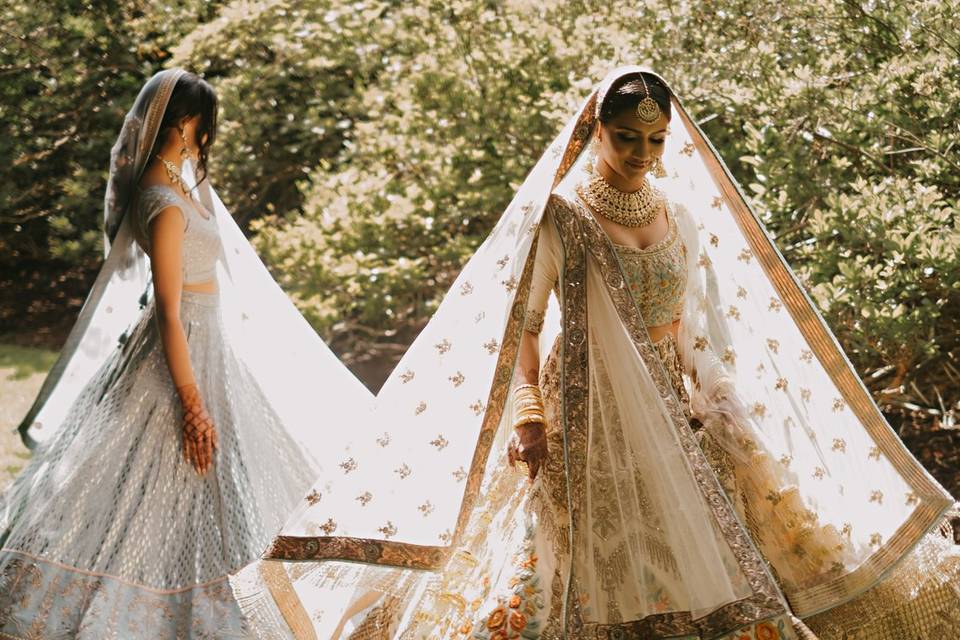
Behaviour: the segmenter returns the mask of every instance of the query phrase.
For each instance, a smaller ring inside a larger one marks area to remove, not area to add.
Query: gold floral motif
[[[495,339],[491,339],[491,340],[483,344],[483,348],[491,355],[496,354],[500,347],[498,341]]]
[[[318,527],[323,531],[325,535],[332,535],[337,528],[337,524],[332,518],[328,518],[326,522]]]
[[[502,270],[510,261],[510,255],[505,255],[496,261],[497,267],[498,265],[498,270]]]
[[[485,407],[481,400],[478,400],[472,404],[468,407],[473,411],[476,416],[482,415]]]
[[[682,147],[681,152],[683,155],[692,156],[695,149],[695,147],[692,142],[687,141]]]
[[[850,538],[852,535],[853,528],[851,523],[845,522],[842,527],[841,532],[844,536]]]
[[[775,297],[771,297],[768,308],[771,311],[777,312],[781,311],[783,305],[781,301]]]
[[[433,512],[435,508],[431,501],[427,500],[425,503],[420,505],[418,509],[423,515],[425,518]]]
[[[731,318],[735,320],[741,320],[741,314],[738,308],[734,305],[730,305],[726,315]]]
[[[813,359],[813,352],[807,349],[802,349],[800,356],[800,360],[804,362],[810,363]]]
[[[400,378],[403,384],[408,383],[414,379],[415,374],[412,370],[408,369],[406,371],[400,374]]]
[[[314,488],[306,497],[306,501],[312,506],[317,505],[321,500],[321,494]]]
[[[458,370],[456,373],[448,378],[449,381],[452,382],[454,387],[459,387],[465,381],[465,377],[463,373]]]
[[[708,342],[705,336],[697,336],[694,341],[693,348],[698,351],[704,351],[708,345]]]
[[[747,290],[743,287],[742,286],[738,286],[736,297],[744,299],[746,298],[748,294]]]
[[[415,408],[415,415],[421,415],[427,408],[427,403],[424,401],[420,401],[416,407]]]
[[[435,447],[438,451],[442,450],[449,445],[449,441],[440,433],[435,439],[430,441],[430,444]]]
[[[703,249],[699,255],[698,262],[698,266],[702,268],[709,268],[712,264],[708,254]]]
[[[479,324],[485,317],[485,312],[480,311],[482,312],[480,312],[474,316],[474,320],[475,324]]]
[[[767,409],[764,403],[760,402],[755,402],[752,406],[750,411],[750,415],[758,419],[763,419],[766,415]]]
[[[832,451],[838,451],[842,453],[846,453],[846,443],[844,439],[840,438],[833,438]]]
[[[445,544],[449,544],[452,540],[452,534],[450,529],[446,529],[443,533],[439,534],[438,538],[441,543]]]
[[[870,493],[869,503],[876,503],[882,506],[883,500],[883,492],[879,490],[872,490]]]
[[[441,342],[436,344],[435,347],[440,355],[446,354],[453,347],[449,340],[445,338]]]
[[[920,499],[916,492],[910,491],[906,493],[905,505],[909,506],[918,504]]]
[[[723,198],[720,196],[715,196],[712,201],[712,208],[720,209],[722,207],[723,203]]]
[[[407,463],[403,463],[401,466],[394,470],[395,473],[399,475],[401,479],[404,479],[411,475],[412,471],[411,467]]]
[[[735,364],[736,358],[736,353],[732,346],[726,346],[721,356],[721,360],[724,362],[732,365]]]
[[[391,437],[389,433],[384,432],[384,434],[376,439],[377,444],[381,447],[385,447],[389,445],[391,441]]]
[[[709,237],[709,242],[712,246],[717,247],[719,246],[719,237],[715,234],[711,233]]]
[[[504,286],[508,293],[512,293],[516,289],[518,285],[518,279],[512,275],[506,280],[500,282]]]
[[[467,476],[467,474],[462,466],[455,470],[452,474],[455,480],[459,482],[463,481]]]
[[[753,256],[752,251],[748,248],[744,248],[738,255],[738,260],[743,262],[749,264]]]
[[[366,491],[364,493],[356,497],[355,500],[359,501],[362,506],[366,506],[373,498],[372,492]]]
[[[778,354],[780,344],[778,340],[772,338],[768,338],[767,343],[768,349],[774,353],[774,354]]]
[[[461,284],[460,291],[461,295],[464,296],[471,294],[474,290],[473,285],[469,281],[465,281]]]
[[[870,546],[880,546],[882,543],[882,535],[877,532],[873,532],[870,537]]]
[[[842,411],[845,407],[845,401],[841,398],[833,398],[832,411],[834,412],[838,412]]]
[[[805,402],[809,402],[811,398],[812,394],[811,390],[807,388],[800,388],[801,399]]]
[[[787,467],[791,464],[793,457],[787,454],[783,454],[780,458],[779,461],[783,466]]]
[[[776,380],[775,390],[779,390],[786,391],[788,387],[788,379],[781,377]]]
[[[339,467],[343,469],[345,474],[347,474],[357,469],[358,464],[354,458],[351,457],[339,464]]]
[[[824,478],[826,474],[825,470],[821,466],[816,466],[812,475],[814,478],[819,480]]]
[[[395,535],[398,531],[396,526],[391,522],[393,521],[388,520],[385,525],[377,529],[378,532],[382,533],[385,539],[389,539]]]
[[[877,446],[873,446],[869,449],[868,458],[875,460],[880,460],[881,454],[881,449]]]

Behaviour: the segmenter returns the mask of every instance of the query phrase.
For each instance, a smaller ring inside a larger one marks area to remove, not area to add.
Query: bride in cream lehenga
[[[615,70],[593,91],[538,162],[490,235],[469,262],[431,320],[392,374],[347,449],[325,452],[327,473],[312,488],[261,560],[232,580],[241,605],[260,638],[550,638],[912,639],[960,636],[960,560],[940,528],[953,500],[908,452],[886,421],[709,142],[661,76],[631,67]]]

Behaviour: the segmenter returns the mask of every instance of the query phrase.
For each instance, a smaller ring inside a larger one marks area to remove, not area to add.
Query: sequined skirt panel
[[[58,432],[36,451],[32,460],[0,501],[0,531],[4,539],[0,560],[0,638],[38,638],[243,637],[245,631],[225,577],[258,557],[312,480],[305,461],[254,382],[227,343],[216,295],[184,292],[181,314],[197,384],[220,435],[213,470],[202,478],[182,459],[181,410],[167,367],[152,306],[78,398]]]

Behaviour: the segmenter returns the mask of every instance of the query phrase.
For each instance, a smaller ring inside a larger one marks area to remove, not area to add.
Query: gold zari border
[[[678,99],[672,99],[694,143],[751,249],[803,336],[848,405],[869,434],[900,475],[910,484],[919,499],[918,507],[886,543],[853,571],[806,589],[786,591],[786,596],[794,612],[802,618],[841,604],[875,585],[896,562],[903,558],[924,534],[938,522],[954,501],[913,457],[886,421],[822,318],[756,217],[726,166],[707,138],[689,116]]]

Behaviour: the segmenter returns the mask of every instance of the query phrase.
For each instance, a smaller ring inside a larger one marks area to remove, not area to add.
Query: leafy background
[[[891,423],[932,472],[957,494],[960,486],[956,424],[960,401],[960,215],[960,18],[949,4],[936,1],[738,0],[471,1],[147,1],[2,0],[0,7],[0,277],[0,344],[57,349],[66,335],[101,259],[100,219],[109,151],[123,116],[145,78],[158,69],[179,64],[206,76],[221,96],[221,131],[212,158],[213,181],[271,270],[315,328],[372,389],[379,386],[508,202],[515,188],[590,86],[616,63],[646,63],[668,77],[748,193],[752,205],[799,275]]]

